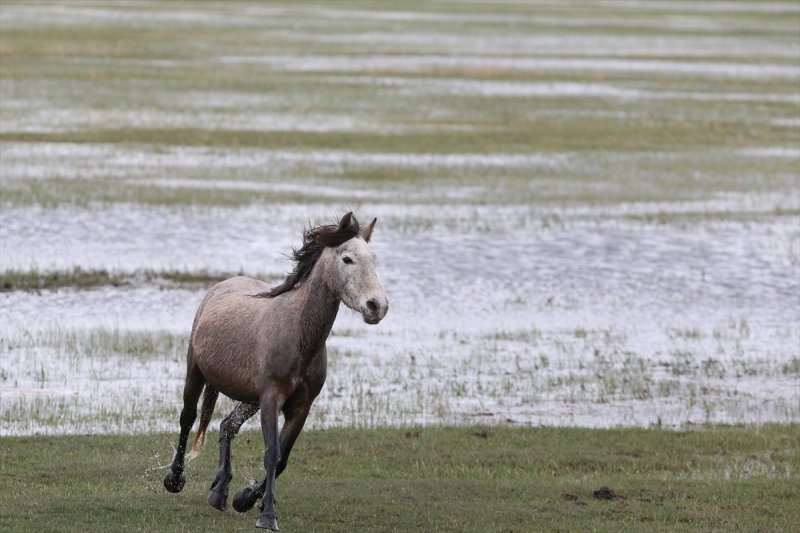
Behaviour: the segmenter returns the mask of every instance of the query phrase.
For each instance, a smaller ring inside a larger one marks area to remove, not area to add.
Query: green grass
[[[761,123],[744,124],[739,121],[690,120],[683,116],[669,116],[665,114],[622,120],[597,116],[532,116],[528,119],[505,123],[500,131],[491,124],[484,128],[463,132],[445,131],[428,133],[418,131],[406,133],[338,132],[278,131],[236,130],[230,131],[199,128],[118,128],[60,133],[0,133],[0,142],[153,144],[163,146],[251,147],[274,149],[360,150],[365,152],[424,153],[525,153],[529,151],[631,151],[682,150],[723,145],[734,148],[781,145],[793,146],[800,142],[800,130]],[[533,107],[537,99],[511,99],[505,104],[509,113],[514,106]],[[466,100],[466,107],[480,107],[483,103],[480,99]],[[454,96],[452,105],[458,105],[460,98]],[[497,109],[495,114],[504,115],[504,109]]]
[[[656,531],[791,531],[800,519],[797,497],[800,492],[800,425],[757,427],[710,427],[678,432],[640,429],[602,430],[543,428],[439,428],[311,431],[301,435],[285,475],[278,482],[278,509],[282,531]],[[206,491],[215,473],[216,451],[211,438],[205,452],[187,467],[187,486],[179,496],[166,493],[160,483],[171,455],[174,434],[125,436],[3,437],[0,449],[0,477],[3,481],[0,529],[7,531],[241,531],[253,530],[256,513],[216,512],[205,503]],[[235,440],[235,474],[231,492],[241,489],[249,477],[261,476],[261,436],[247,431]],[[617,496],[614,500],[595,500],[593,492],[603,486],[609,486]]]
[[[0,272],[0,292],[55,290],[62,288],[88,289],[103,286],[121,287],[154,284],[167,288],[203,288],[242,273],[229,273],[202,271],[193,272],[178,270],[160,270],[142,269],[130,272],[102,269],[84,269],[79,266],[69,270],[49,270],[41,271],[37,269],[25,270],[12,269]]]

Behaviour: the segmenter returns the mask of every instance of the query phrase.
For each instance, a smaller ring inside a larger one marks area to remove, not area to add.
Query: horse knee
[[[268,472],[271,467],[278,468],[281,463],[283,459],[280,450],[275,449],[273,450],[267,449],[264,454],[264,465]]]
[[[283,456],[279,458],[276,468],[276,477],[277,477],[284,471],[288,464],[288,457],[283,457]]]

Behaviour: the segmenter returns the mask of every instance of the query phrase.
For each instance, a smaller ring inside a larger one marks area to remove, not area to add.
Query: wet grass
[[[436,341],[427,340],[427,351],[398,341],[390,335],[378,339],[356,327],[335,327],[328,344],[329,370],[327,384],[312,411],[306,427],[317,429],[336,427],[369,428],[389,426],[408,427],[418,424],[501,424],[534,420],[547,425],[614,426],[620,424],[656,427],[683,428],[719,422],[750,423],[763,419],[788,423],[798,420],[800,406],[790,392],[800,375],[799,358],[764,345],[763,334],[744,322],[717,329],[667,327],[661,350],[632,349],[638,342],[619,328],[551,330],[498,331],[478,338],[465,332],[443,330]],[[118,431],[157,431],[179,417],[190,321],[187,317],[182,331],[93,327],[25,330],[0,338],[0,350],[6,363],[0,373],[0,421],[6,434]],[[769,334],[783,336],[782,344],[791,344],[792,332],[789,326]],[[216,415],[218,420],[230,410],[231,402],[221,400]],[[607,416],[586,416],[584,409]],[[378,341],[365,349],[363,341]],[[762,387],[769,382],[772,395]]]
[[[5,292],[20,290],[28,291],[51,290],[64,287],[72,287],[80,289],[84,289],[103,285],[118,286],[125,284],[128,278],[120,273],[114,273],[101,269],[95,269],[85,270],[79,267],[75,267],[69,271],[51,271],[41,272],[37,270],[24,271],[18,270],[9,270],[0,274],[0,291]]]
[[[461,132],[457,131],[428,132],[418,131],[405,133],[277,131],[236,130],[230,131],[201,128],[118,128],[59,133],[0,133],[0,142],[152,144],[163,146],[249,147],[274,149],[358,150],[367,152],[426,153],[522,153],[533,150],[544,151],[657,151],[668,145],[673,152],[723,144],[731,149],[755,146],[796,146],[800,140],[799,130],[762,123],[743,124],[735,121],[706,121],[688,120],[684,115],[672,116],[664,109],[663,116],[628,117],[625,121],[601,116],[531,116],[526,120],[507,121],[501,130],[490,124],[481,129]],[[524,99],[509,99],[506,112],[496,108],[496,116],[507,116],[515,105],[530,108],[531,103]],[[463,105],[470,108],[482,104],[480,99],[466,100]],[[453,97],[457,104],[460,99]]]
[[[717,193],[785,191],[796,183],[796,158],[745,160],[738,152],[751,147],[796,147],[800,142],[800,128],[790,122],[798,117],[797,76],[715,75],[704,71],[650,70],[514,68],[492,59],[520,59],[663,62],[793,66],[797,15],[790,3],[765,11],[754,5],[735,10],[693,10],[688,14],[665,5],[648,11],[625,6],[496,5],[407,3],[389,8],[371,3],[263,5],[249,2],[221,5],[201,3],[191,7],[146,3],[133,12],[125,5],[95,5],[91,16],[79,5],[63,9],[70,23],[9,2],[2,43],[3,121],[0,146],[97,145],[110,147],[95,160],[55,162],[34,180],[27,171],[53,159],[46,151],[16,160],[5,155],[1,202],[5,205],[77,205],[125,203],[152,205],[236,205],[329,200],[310,186],[304,193],[165,186],[158,179],[308,183],[322,179],[373,190],[362,200],[376,202],[389,193],[397,202],[416,201],[420,186],[475,187],[471,203],[581,203],[708,198]],[[146,165],[149,152],[178,147],[212,148],[235,162],[243,150],[318,152],[353,151],[365,154],[569,154],[577,158],[561,166],[470,168],[469,164],[411,169],[396,165],[310,164],[289,169],[273,165],[242,169]],[[606,52],[525,46],[526,39],[562,36],[567,47],[593,34],[608,40]],[[408,65],[362,65],[357,60],[376,56],[408,58]],[[612,164],[605,157],[655,153],[672,154],[670,161],[643,158]],[[114,162],[114,151],[125,148],[138,164]],[[560,84],[573,88],[525,94],[525,87],[548,88]],[[334,70],[325,67],[326,59],[353,59]],[[654,34],[681,46],[654,46],[652,39]],[[686,46],[681,40],[713,43],[712,48]],[[726,41],[735,39],[738,53],[729,52]],[[426,58],[458,61],[426,64]],[[78,174],[64,178],[61,166]],[[655,49],[639,49],[636,38]],[[433,203],[450,201],[430,194]],[[293,60],[270,64],[284,55]],[[470,64],[472,57],[491,61]]]
[[[431,205],[534,205],[554,207],[565,205],[610,205],[635,202],[671,202],[702,201],[726,195],[765,194],[792,190],[797,181],[796,160],[791,157],[754,157],[735,151],[644,152],[627,154],[606,152],[571,152],[548,155],[534,152],[534,161],[519,166],[503,164],[503,154],[484,154],[497,159],[478,165],[454,156],[453,165],[440,160],[426,161],[423,154],[407,153],[408,163],[370,162],[368,152],[330,151],[332,161],[325,163],[302,163],[303,152],[291,151],[301,162],[280,162],[280,151],[273,151],[277,161],[260,167],[252,163],[243,168],[205,167],[203,163],[175,167],[170,160],[191,157],[180,148],[170,155],[161,155],[164,167],[131,168],[128,163],[106,166],[101,177],[80,177],[81,172],[96,174],[96,168],[70,168],[83,163],[83,158],[66,159],[61,169],[53,169],[48,176],[6,180],[0,196],[4,205],[54,207],[65,204],[81,208],[119,203],[154,206],[216,206],[235,207],[252,205],[333,202],[365,204],[385,203],[387,199],[401,207],[408,204]],[[123,159],[156,154],[150,149],[116,147],[97,153],[96,158]],[[259,159],[251,149],[230,148],[221,150],[220,157],[244,161]],[[728,214],[697,212],[695,218],[711,217],[733,219],[751,215],[731,210]],[[9,172],[26,171],[26,163],[8,158],[4,162]],[[686,215],[665,212],[661,218],[673,218]],[[796,208],[786,214],[796,215]]]
[[[201,271],[140,269],[132,272],[126,272],[103,269],[85,269],[78,266],[70,270],[49,270],[41,271],[37,269],[25,270],[11,269],[0,273],[0,292],[57,290],[63,288],[88,289],[106,286],[117,287],[139,287],[145,285],[154,285],[164,288],[207,288],[219,282],[242,273],[228,273]]]
[[[75,433],[98,431],[134,431],[143,428],[151,429],[161,420],[172,420],[179,415],[178,400],[185,375],[185,362],[189,335],[188,331],[178,333],[162,330],[132,330],[100,327],[86,328],[54,328],[0,337],[0,351],[3,355],[4,367],[0,374],[0,423],[5,428],[14,427],[21,434],[58,432]],[[221,411],[230,403],[222,402]]]
[[[493,427],[308,431],[301,435],[286,473],[278,480],[278,510],[282,531],[482,531],[792,531],[800,517],[797,505],[800,426],[707,427],[679,432],[634,429],[604,430]],[[256,517],[254,510],[245,515],[213,510],[206,503],[206,490],[216,471],[214,444],[187,467],[187,486],[180,495],[167,494],[160,483],[171,457],[173,434],[109,436],[4,437],[0,451],[0,472],[4,481],[4,504],[0,510],[0,527],[7,532],[38,530],[125,531],[253,530]],[[252,477],[261,476],[261,434],[243,431],[235,443],[235,475],[230,489],[237,491]],[[604,500],[593,495],[603,486],[611,488]]]
[[[73,331],[66,334],[53,335],[57,350],[64,357],[70,357],[78,359],[89,357],[107,357],[111,356],[127,358],[134,357],[142,359],[157,358],[166,358],[180,360],[186,352],[188,344],[188,334],[176,334],[163,331],[124,331],[113,329],[96,328],[88,331]]]

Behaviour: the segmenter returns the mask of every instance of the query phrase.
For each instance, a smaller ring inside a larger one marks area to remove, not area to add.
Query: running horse
[[[292,447],[301,431],[313,402],[323,387],[327,369],[326,343],[341,303],[361,314],[367,324],[378,324],[388,311],[388,301],[376,273],[376,257],[368,245],[377,219],[363,229],[351,212],[344,215],[337,224],[309,228],[304,232],[302,247],[293,249],[294,269],[281,284],[271,288],[264,282],[245,277],[234,277],[212,287],[202,301],[195,316],[189,341],[178,447],[164,482],[165,489],[173,493],[180,492],[185,484],[185,455],[189,434],[196,418],[199,396],[203,393],[200,421],[191,452],[195,455],[202,446],[218,395],[223,394],[238,402],[232,412],[221,422],[219,468],[208,497],[209,504],[220,510],[226,510],[229,484],[232,478],[231,443],[243,423],[260,410],[265,451],[264,456],[265,479],[237,492],[232,507],[241,513],[249,510],[262,497],[263,509],[256,523],[257,528],[278,530],[275,502],[275,479],[285,469]],[[279,412],[285,416],[279,433]]]

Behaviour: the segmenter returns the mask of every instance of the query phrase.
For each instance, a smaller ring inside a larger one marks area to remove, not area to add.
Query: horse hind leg
[[[188,437],[197,415],[197,403],[205,384],[205,379],[196,365],[189,364],[183,394],[183,406],[180,418],[180,432],[178,446],[171,466],[163,481],[165,489],[172,493],[178,493],[183,489],[185,482],[184,470],[185,466],[185,454]]]
[[[215,479],[211,486],[207,502],[213,507],[222,511],[226,510],[229,484],[233,476],[231,446],[232,441],[245,421],[252,417],[259,409],[258,405],[243,403],[238,403],[234,409],[220,424],[220,447],[219,470]]]

